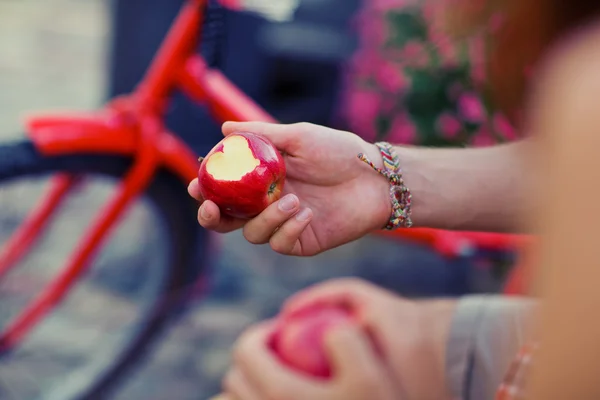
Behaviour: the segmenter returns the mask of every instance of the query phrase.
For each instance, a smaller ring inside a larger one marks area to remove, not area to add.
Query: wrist
[[[422,169],[427,167],[427,165],[421,165],[418,149],[413,148],[406,146],[395,146],[394,151],[398,157],[399,161],[399,166],[402,173],[402,178],[406,186],[412,195],[411,217],[412,223],[416,226],[427,226],[428,221],[427,214],[429,208],[427,204],[428,200],[427,180]],[[377,174],[370,174],[370,178],[376,182],[375,187],[378,194],[382,200],[377,203],[377,208],[374,216],[374,220],[377,224],[374,229],[380,229],[388,223],[392,214],[392,200],[390,196],[390,183]],[[382,169],[384,165],[381,150],[374,144],[366,143],[364,154],[376,167]],[[415,211],[415,202],[417,203],[416,212]]]
[[[371,230],[381,230],[388,222],[392,213],[392,205],[390,197],[390,183],[380,175],[372,170],[365,167],[365,172],[372,183],[371,186],[376,194],[377,201],[374,204],[374,210],[372,219],[373,223]],[[365,148],[364,153],[369,160],[378,168],[383,168],[383,161],[381,153],[375,144],[365,142]]]

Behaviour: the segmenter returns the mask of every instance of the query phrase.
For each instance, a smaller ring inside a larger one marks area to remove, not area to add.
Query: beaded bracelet
[[[405,184],[403,179],[398,156],[391,145],[386,142],[375,143],[382,156],[384,168],[379,168],[362,153],[358,154],[358,158],[370,166],[389,181],[390,185],[390,194],[392,205],[392,213],[390,218],[384,229],[389,230],[393,230],[399,228],[408,228],[412,226],[411,213],[411,201],[412,199],[411,192]]]

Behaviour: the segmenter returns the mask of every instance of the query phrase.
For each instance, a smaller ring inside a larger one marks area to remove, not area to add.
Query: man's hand
[[[391,213],[388,182],[356,157],[363,152],[375,162],[381,164],[381,157],[375,146],[366,142],[354,134],[306,123],[283,125],[254,122],[242,123],[225,123],[222,131],[226,135],[234,132],[245,131],[263,135],[270,139],[284,155],[287,171],[283,197],[250,221],[234,219],[223,216],[215,203],[201,199],[197,179],[189,184],[189,194],[202,202],[198,215],[199,222],[203,227],[220,232],[229,232],[243,227],[243,234],[249,242],[256,244],[269,243],[274,250],[280,253],[301,256],[311,256],[357,239],[372,231],[384,227]]]

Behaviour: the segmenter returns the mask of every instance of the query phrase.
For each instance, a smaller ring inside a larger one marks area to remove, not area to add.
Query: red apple
[[[326,332],[335,326],[352,321],[353,317],[346,308],[331,306],[314,306],[293,314],[280,317],[277,326],[270,343],[272,349],[284,363],[300,371],[316,377],[327,378],[331,376],[331,366],[324,345],[324,340]]]
[[[247,132],[240,132],[229,135],[216,145],[202,161],[199,169],[198,176],[201,195],[206,200],[210,200],[218,205],[222,213],[234,217],[246,219],[256,216],[272,203],[281,197],[285,179],[286,169],[283,157],[270,140],[261,135]]]

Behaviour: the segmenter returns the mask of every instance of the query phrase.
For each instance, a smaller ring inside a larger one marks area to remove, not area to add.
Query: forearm
[[[508,232],[522,229],[518,222],[518,217],[526,212],[524,200],[528,169],[524,164],[528,157],[524,154],[528,149],[528,140],[521,142],[484,148],[438,149],[400,146],[395,148],[399,156],[404,179],[412,194],[412,218],[415,226],[449,229]]]

